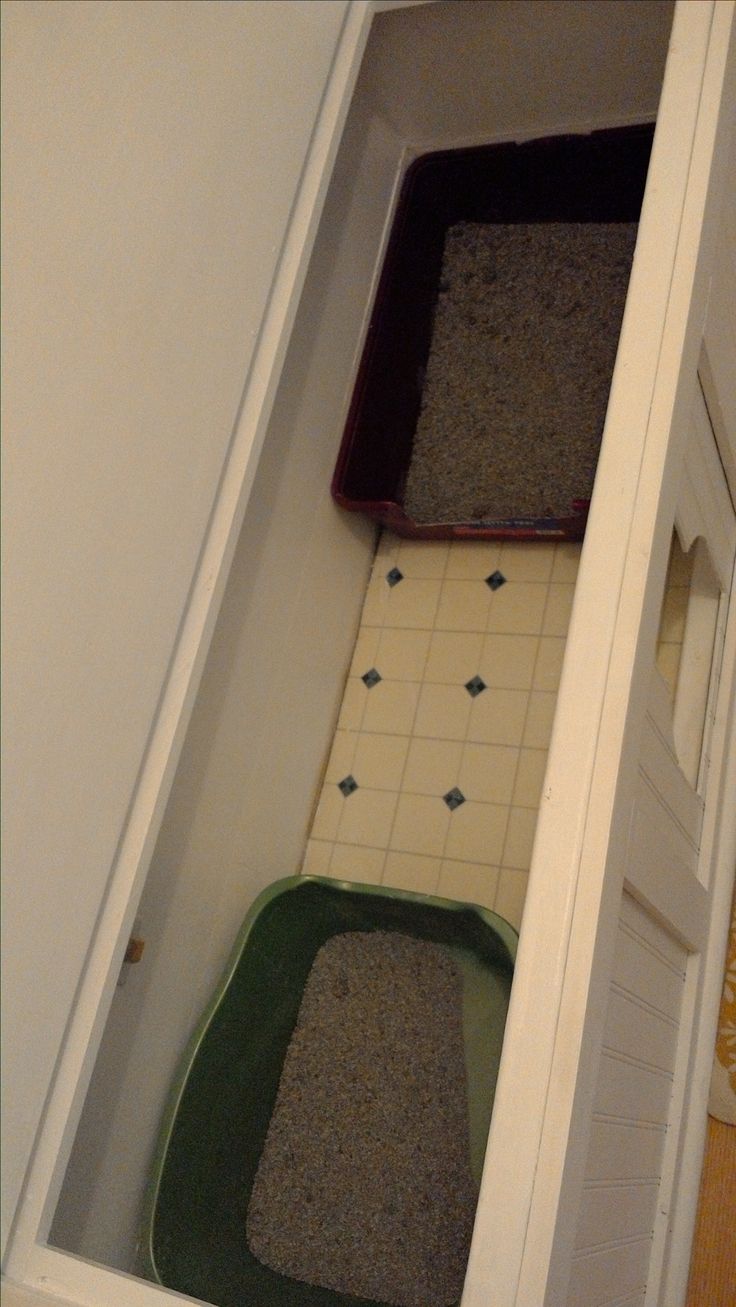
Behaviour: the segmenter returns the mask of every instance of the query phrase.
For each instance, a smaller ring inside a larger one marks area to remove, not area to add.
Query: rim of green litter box
[[[511,962],[515,963],[519,934],[507,921],[495,912],[480,905],[381,885],[367,884],[335,878],[304,874],[281,878],[264,889],[256,898],[246,914],[218,983],[192,1034],[185,1047],[164,1108],[154,1156],[144,1196],[140,1227],[142,1232],[138,1252],[142,1277],[163,1285],[155,1261],[153,1245],[154,1219],[157,1207],[164,1166],[178,1111],[198,1049],[228,988],[250,934],[260,913],[269,902],[290,889],[312,883],[359,894],[425,904],[454,912],[473,912],[499,935],[508,950]]]

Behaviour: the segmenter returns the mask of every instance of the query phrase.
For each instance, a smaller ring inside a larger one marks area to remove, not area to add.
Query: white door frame
[[[732,128],[734,61],[733,5],[678,5],[585,548],[581,562],[536,839],[500,1073],[463,1307],[488,1307],[491,1286],[493,1307],[537,1307],[547,1301],[550,1271],[572,1243],[577,1212],[560,1210],[565,1175],[580,1164],[585,1141],[570,1138],[582,1096],[592,1100],[624,871],[615,843],[626,813],[621,784],[630,786],[637,759],[638,738],[648,682],[641,669],[652,657],[680,470],[694,392]],[[719,710],[723,726],[731,711],[723,695]]]
[[[102,1035],[188,725],[257,466],[340,139],[374,12],[373,0],[350,0],[316,123],[250,372],[234,438],[227,456],[190,596],[112,873],[57,1066],[10,1237],[3,1269],[9,1280],[83,1303],[115,1302],[132,1306],[171,1299],[171,1292],[97,1266],[48,1246],[46,1239]]]
[[[611,686],[628,686],[639,624],[637,615],[618,605],[625,570],[637,572],[637,602],[642,603],[648,577],[636,557],[636,508],[649,483],[626,460],[642,459],[645,431],[647,458],[662,458],[672,423],[672,377],[698,348],[697,321],[702,308],[712,236],[708,223],[722,177],[709,178],[711,155],[719,156],[717,124],[732,0],[701,3],[680,0],[662,104],[662,121],[678,124],[677,139],[659,127],[609,414],[600,482],[622,488],[613,505],[598,492],[591,516],[589,562],[583,564],[561,701],[581,687],[604,712],[580,731],[579,712],[564,713],[555,730],[553,753],[581,758],[579,768],[552,767],[540,818],[536,862],[544,848],[553,850],[554,883],[548,896],[534,870],[508,1029],[508,1064],[502,1067],[466,1296],[468,1307],[488,1303],[488,1284],[496,1284],[492,1253],[497,1246],[503,1274],[493,1304],[543,1300],[516,1296],[531,1258],[550,1262],[554,1222],[554,1185],[544,1185],[565,1160],[547,1157],[561,1103],[546,1095],[553,1069],[570,1057],[569,1040],[554,1038],[567,1003],[581,1026],[584,1013],[574,999],[577,966],[569,967],[568,947],[583,909],[580,868],[607,840],[606,815],[587,808],[596,770],[596,792],[613,796],[617,772],[603,747],[610,736],[620,736],[623,722],[609,712]],[[331,73],[239,426],[249,439],[236,437],[223,477],[201,562],[108,895],[66,1039],[12,1239],[6,1270],[12,1280],[90,1307],[113,1301],[125,1307],[152,1307],[182,1296],[48,1247],[45,1238],[127,938],[179,754],[254,471],[257,445],[252,430],[263,433],[340,132],[375,8],[366,0],[354,0]],[[523,1026],[536,1005],[541,950],[549,1017],[539,1035]],[[500,1188],[502,1224],[488,1227],[496,1162],[514,1183]],[[606,558],[611,601],[604,611],[590,601],[598,568]],[[531,1051],[536,1080],[533,1092],[512,1100],[525,1075]],[[532,1208],[535,1216],[532,1241],[524,1238]],[[544,943],[554,922],[552,957]],[[702,258],[698,253],[704,216],[706,220]],[[584,634],[591,614],[597,629]]]

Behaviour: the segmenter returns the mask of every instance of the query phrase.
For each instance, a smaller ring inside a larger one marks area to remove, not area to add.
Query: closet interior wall
[[[194,1023],[215,984],[246,909],[265,885],[300,868],[347,675],[375,546],[375,528],[360,517],[339,511],[329,498],[329,486],[400,178],[410,158],[431,149],[618,125],[655,119],[673,7],[669,0],[600,0],[575,4],[477,1],[413,6],[376,15],[347,121],[265,444],[200,691],[140,907],[136,932],[147,941],[142,963],[124,969],[91,1082],[51,1234],[52,1244],[123,1270],[133,1270],[140,1204],[161,1111],[174,1070]]]

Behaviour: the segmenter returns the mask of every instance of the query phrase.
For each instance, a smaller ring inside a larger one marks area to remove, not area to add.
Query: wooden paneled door
[[[536,838],[512,1000],[463,1307],[676,1307],[684,1301],[704,1117],[703,1075],[717,1002],[711,972],[722,966],[723,930],[736,856],[734,705],[736,605],[731,602],[736,522],[698,373],[719,231],[731,230],[732,180],[725,185],[734,115],[733,5],[678,6],[588,530],[581,563]],[[656,642],[673,528],[695,562],[675,701],[655,666]],[[685,113],[686,86],[695,69],[679,59],[701,49],[701,93]],[[736,445],[733,414],[725,438]]]
[[[605,1017],[592,1098],[586,1100],[578,1132],[588,1143],[574,1182],[579,1188],[573,1249],[567,1258],[559,1246],[556,1260],[568,1283],[553,1300],[577,1307],[613,1302],[653,1303],[676,1300],[660,1296],[666,1278],[670,1223],[681,1162],[679,1123],[683,1120],[693,1042],[701,1009],[702,959],[712,937],[715,877],[713,827],[704,828],[705,803],[722,774],[720,745],[713,765],[714,728],[724,646],[725,623],[736,542],[736,524],[701,393],[697,388],[676,520],[683,544],[696,552],[675,701],[656,667],[652,669],[629,816],[624,871]]]

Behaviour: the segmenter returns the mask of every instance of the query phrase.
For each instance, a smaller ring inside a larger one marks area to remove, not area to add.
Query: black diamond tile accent
[[[465,683],[465,687],[471,697],[475,698],[487,688],[486,684],[480,676],[476,675],[467,682]]]
[[[459,788],[455,787],[443,796],[444,801],[450,810],[453,811],[462,805],[466,800]]]
[[[348,775],[338,783],[338,787],[341,791],[344,797],[348,797],[357,790],[358,784],[352,775]]]
[[[372,668],[362,675],[361,679],[369,690],[382,680],[381,676],[376,668]]]
[[[496,590],[506,583],[507,579],[500,571],[496,570],[486,578],[486,584],[494,591]]]
[[[403,574],[397,567],[393,567],[386,575],[386,579],[390,587],[397,585],[403,579]]]

